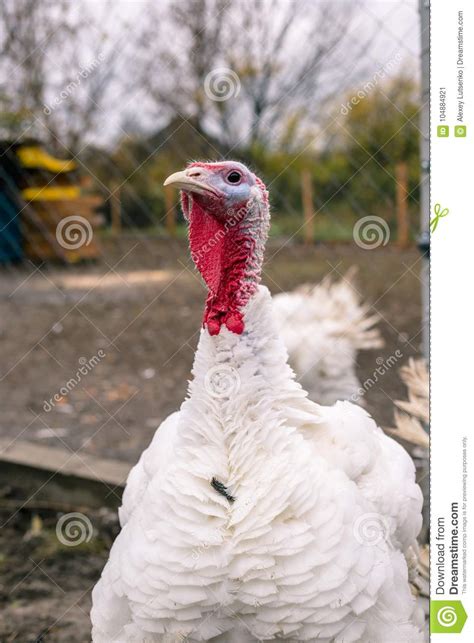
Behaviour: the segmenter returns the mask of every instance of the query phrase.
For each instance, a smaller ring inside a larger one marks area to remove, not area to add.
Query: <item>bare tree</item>
[[[345,55],[357,44],[349,32],[356,5],[305,0],[236,0],[193,0],[187,3],[171,0],[167,9],[162,6],[147,10],[147,28],[142,45],[148,53],[144,81],[159,113],[177,113],[193,119],[199,129],[216,135],[229,145],[261,143],[268,144],[278,139],[298,137],[297,130],[313,121],[318,114],[317,107],[337,90],[341,66],[336,65],[338,57]]]
[[[232,31],[241,35],[236,41],[235,50],[227,49],[226,61],[230,68],[235,69],[241,79],[244,94],[248,103],[251,122],[250,127],[250,142],[262,141],[267,142],[276,129],[281,131],[298,114],[303,122],[303,114],[314,116],[314,105],[316,98],[322,98],[335,89],[334,81],[321,88],[326,69],[335,69],[333,63],[338,51],[344,50],[353,12],[348,4],[344,10],[340,3],[310,2],[303,0],[288,2],[284,0],[271,0],[255,4],[255,9],[244,3],[245,11],[237,14]],[[272,21],[265,20],[269,13],[274,17]],[[228,120],[229,114],[221,114]]]
[[[85,2],[81,5],[63,0],[4,0],[0,5],[0,107],[3,135],[8,137],[37,136],[49,142],[54,148],[76,153],[83,145],[85,140],[99,129],[100,120],[106,117],[107,91],[115,81],[115,94],[123,88],[116,80],[120,49],[117,45],[125,36],[125,31],[115,24],[108,13],[107,20],[101,20],[100,13],[110,11],[109,2],[93,9]]]
[[[201,127],[208,108],[203,90],[206,75],[220,55],[223,44],[223,26],[229,0],[193,0],[185,3],[173,0],[166,6],[151,3],[143,5],[142,20],[136,25],[135,41],[137,45],[135,56],[137,67],[142,72],[141,81],[159,116],[166,119],[177,113],[190,117]]]
[[[4,0],[0,4],[0,108],[3,133],[14,138],[24,133],[41,136],[58,148],[63,146],[76,154],[87,141],[109,141],[122,135],[126,122],[135,130],[158,129],[167,124],[177,115],[189,120],[198,131],[210,135],[229,148],[258,144],[289,149],[299,147],[311,131],[322,122],[321,106],[350,81],[347,64],[339,65],[339,59],[351,57],[360,73],[361,50],[368,44],[350,32],[359,4],[318,0],[170,0],[164,2],[122,3],[57,0]]]

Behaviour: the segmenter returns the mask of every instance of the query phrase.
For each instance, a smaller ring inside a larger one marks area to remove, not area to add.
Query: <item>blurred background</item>
[[[327,278],[344,282],[347,270],[356,265],[358,273],[349,281],[371,316],[375,314],[381,341],[356,354],[353,367],[363,390],[359,397],[381,426],[393,427],[395,402],[408,396],[398,369],[423,354],[426,334],[426,259],[427,197],[427,77],[428,35],[427,2],[378,0],[325,2],[318,0],[165,0],[161,2],[6,0],[0,5],[0,333],[2,343],[0,443],[1,587],[0,641],[88,641],[90,594],[118,528],[115,512],[126,475],[165,416],[177,408],[185,396],[200,326],[205,290],[189,258],[185,225],[175,191],[162,188],[163,179],[192,160],[237,159],[249,165],[265,182],[271,194],[272,225],[262,279],[274,295]],[[377,367],[391,365],[375,378]]]

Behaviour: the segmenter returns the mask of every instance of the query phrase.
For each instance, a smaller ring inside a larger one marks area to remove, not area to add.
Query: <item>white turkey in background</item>
[[[429,375],[426,363],[422,358],[417,360],[410,358],[409,363],[400,369],[400,376],[407,388],[408,400],[401,400],[395,401],[396,408],[394,413],[396,428],[385,429],[393,436],[404,440],[414,446],[427,451],[429,447],[429,436],[426,429],[429,424]]]
[[[329,276],[317,285],[304,285],[294,291],[277,294],[273,298],[274,313],[278,329],[288,351],[290,364],[294,368],[297,378],[312,400],[322,405],[331,405],[340,400],[351,400],[363,405],[363,399],[360,395],[361,384],[356,373],[356,360],[358,351],[384,347],[384,342],[378,329],[374,327],[379,320],[378,315],[371,313],[368,305],[363,304],[354,284],[356,268],[352,267],[339,281],[335,281]]]
[[[429,423],[430,419],[429,398],[429,371],[425,360],[410,358],[408,364],[400,368],[400,376],[407,389],[408,400],[399,400],[395,401],[394,417],[395,421],[395,428],[385,428],[386,432],[396,438],[402,440],[411,454],[417,470],[417,477],[425,498],[429,499]],[[423,508],[423,526],[418,538],[422,544],[427,545],[430,521],[429,516],[429,504],[427,500]]]
[[[385,643],[418,643],[424,640],[422,619],[410,590],[407,560],[412,565],[421,518],[421,492],[414,480],[414,465],[405,450],[382,432],[363,409],[344,401],[327,408],[310,401],[287,363],[287,353],[275,324],[270,292],[259,284],[264,248],[269,226],[268,194],[261,180],[239,163],[226,161],[218,163],[194,163],[166,180],[181,189],[183,210],[189,222],[191,255],[209,290],[188,396],[179,410],[164,421],[129,476],[120,513],[121,529],[100,579],[93,591],[92,636],[94,643],[205,641],[243,643],[260,640]]]

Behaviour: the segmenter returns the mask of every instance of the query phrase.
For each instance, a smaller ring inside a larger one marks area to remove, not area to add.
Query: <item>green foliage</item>
[[[28,109],[24,108],[19,110],[14,111],[7,109],[0,109],[0,137],[14,140],[20,137],[25,131],[29,132],[31,137],[31,130],[34,119],[31,113]],[[8,99],[4,95],[0,94],[0,105],[6,105]]]
[[[409,191],[416,190],[413,198],[418,199],[417,188],[419,181],[419,136],[418,121],[419,103],[417,99],[417,88],[412,80],[402,75],[383,87],[376,90],[352,109],[348,115],[344,133],[346,137],[342,147],[348,154],[355,168],[363,168],[363,174],[377,180],[377,185],[393,199],[395,186],[393,178],[397,162],[407,162],[409,170]],[[356,190],[362,181],[355,181]]]

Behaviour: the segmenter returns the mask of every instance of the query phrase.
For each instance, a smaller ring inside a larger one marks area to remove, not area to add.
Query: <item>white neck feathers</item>
[[[271,297],[267,287],[260,286],[245,308],[245,330],[240,336],[223,327],[218,335],[210,336],[206,329],[202,330],[193,368],[194,378],[189,387],[189,397],[183,404],[181,411],[180,432],[186,452],[201,462],[197,468],[204,479],[214,476],[229,484],[238,484],[237,472],[245,472],[244,460],[250,462],[267,450],[284,447],[289,432],[288,423],[295,430],[309,418],[314,422],[315,407],[294,378],[294,374],[287,362],[287,352],[274,326]]]

